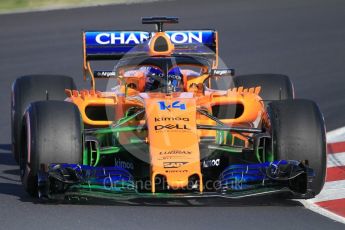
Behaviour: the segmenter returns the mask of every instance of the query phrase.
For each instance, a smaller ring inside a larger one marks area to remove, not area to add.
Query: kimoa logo
[[[115,157],[114,163],[115,167],[121,167],[119,168],[129,169],[133,170],[134,168],[134,164],[131,162],[123,161],[119,159],[116,159]]]
[[[185,117],[158,117],[160,118],[155,118],[155,122],[166,121],[189,121],[189,118]]]
[[[104,32],[106,33],[100,33],[96,35],[95,40],[98,44],[103,45],[107,45],[112,44],[110,45],[123,44],[140,44],[147,40],[149,38],[149,34],[145,32],[126,32],[108,33]],[[196,32],[174,32],[166,35],[171,38],[170,39],[172,43],[177,44],[187,44],[198,43],[202,44],[203,42],[203,33],[199,31],[200,32],[194,31]]]

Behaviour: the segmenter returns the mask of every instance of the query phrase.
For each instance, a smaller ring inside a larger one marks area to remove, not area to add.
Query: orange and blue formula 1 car
[[[13,153],[20,166],[22,182],[27,192],[34,196],[62,199],[73,197],[97,197],[115,199],[128,199],[140,197],[207,197],[214,196],[235,198],[281,192],[300,198],[310,198],[321,192],[324,183],[326,164],[326,147],[324,122],[318,106],[310,100],[294,99],[293,85],[287,76],[274,74],[262,74],[235,76],[233,69],[218,67],[218,33],[214,30],[187,30],[165,31],[163,25],[179,22],[175,17],[153,17],[141,19],[144,24],[156,24],[156,32],[132,31],[87,31],[83,33],[83,62],[84,78],[91,81],[91,89],[77,90],[72,78],[58,75],[33,75],[20,77],[14,82],[12,90],[12,133]],[[92,70],[97,61],[112,62],[112,69]],[[108,90],[98,91],[95,85],[103,79]]]

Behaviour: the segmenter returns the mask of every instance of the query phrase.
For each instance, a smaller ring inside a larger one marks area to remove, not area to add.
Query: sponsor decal
[[[116,72],[112,71],[94,71],[94,77],[99,78],[107,78],[116,77]]]
[[[134,45],[141,44],[150,38],[155,33],[142,32],[136,31],[112,32],[87,32],[86,35],[87,44],[90,45]],[[166,31],[166,34],[170,39],[173,44],[204,44],[213,43],[213,31]]]
[[[185,117],[157,117],[159,118],[155,118],[155,122],[168,121],[189,121],[189,118]]]
[[[117,167],[123,168],[125,169],[129,169],[133,170],[134,168],[134,164],[131,162],[123,161],[119,159],[115,158],[114,162],[114,166]]]
[[[161,110],[166,110],[175,109],[186,110],[186,104],[184,103],[179,102],[181,101],[175,101],[170,104],[167,104],[166,101],[159,101],[158,103],[160,111]]]
[[[190,130],[190,127],[189,129],[185,123],[185,125],[175,124],[168,124],[166,125],[155,125],[154,127],[156,131],[165,130],[179,130],[181,131]]]
[[[211,75],[216,76],[224,76],[229,75],[233,76],[235,72],[234,69],[214,69],[211,71]]]
[[[130,44],[140,44],[147,40],[149,38],[149,34],[146,32],[102,32],[104,33],[99,33],[95,36],[95,40],[97,44],[102,45],[108,45],[125,44],[129,45]]]
[[[204,167],[202,168],[214,167],[218,167],[220,164],[220,159],[211,159],[213,160],[209,159],[211,160],[204,160],[202,166]]]
[[[157,158],[157,159],[161,161],[170,160],[190,160],[190,158],[182,155],[172,155],[170,156],[164,156]]]
[[[188,170],[167,170],[164,172],[169,173],[188,173]]]
[[[158,154],[162,155],[188,155],[192,154],[192,152],[187,150],[171,150],[167,151],[163,151]]]
[[[163,162],[163,167],[166,168],[178,168],[188,163],[189,162]]]
[[[203,36],[202,32],[174,32],[170,33],[167,33],[167,36],[170,37],[171,42],[175,44],[191,44],[198,43],[202,44],[203,42]]]

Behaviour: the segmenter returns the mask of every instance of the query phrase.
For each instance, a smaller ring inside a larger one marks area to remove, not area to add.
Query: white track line
[[[345,180],[342,180],[338,181],[326,182],[324,187],[321,193],[314,198],[309,200],[310,201],[314,203],[331,200],[340,199],[344,199],[345,197]]]
[[[328,168],[333,167],[344,166],[345,164],[345,152],[341,152],[343,153],[329,154],[328,155],[327,166]]]
[[[345,127],[341,127],[341,128],[331,131],[327,133],[327,143],[332,143],[345,141]]]
[[[304,205],[304,207],[312,211],[322,215],[331,219],[339,222],[345,224],[345,218],[327,210],[319,206],[308,200],[301,200],[303,201],[299,201]]]
[[[345,180],[326,182],[322,192],[313,199],[307,200],[300,200],[301,203],[307,208],[315,212],[334,220],[345,224],[345,218],[317,205],[315,203],[328,200],[332,200],[345,198]],[[331,131],[327,133],[327,143],[333,143],[345,141],[345,127],[343,127],[338,129]],[[345,165],[345,153],[336,153],[334,154],[329,154],[327,159],[328,168],[333,167],[342,166],[340,165]]]

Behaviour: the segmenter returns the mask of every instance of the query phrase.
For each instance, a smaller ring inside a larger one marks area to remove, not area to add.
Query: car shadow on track
[[[14,159],[11,151],[11,145],[9,144],[0,144],[0,164],[3,165],[13,165],[13,166],[17,165],[17,164]]]
[[[39,203],[41,202],[37,199],[31,198],[25,191],[20,183],[0,183],[0,195],[5,195],[18,197],[20,201],[24,202],[35,203]]]
[[[19,168],[13,157],[11,150],[11,144],[0,144],[0,195],[5,195],[18,197],[20,201],[27,202],[33,202],[33,200],[24,190],[21,184],[20,178],[19,174],[20,174]]]
[[[7,144],[0,144],[0,179],[2,179],[2,181],[6,181],[20,182],[19,175],[20,172],[16,162],[15,161],[11,152],[11,145]]]

